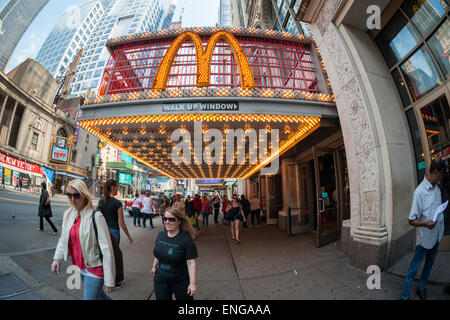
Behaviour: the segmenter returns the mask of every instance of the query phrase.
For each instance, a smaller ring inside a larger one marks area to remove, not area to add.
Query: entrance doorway
[[[342,168],[339,150],[314,146],[313,148],[314,166],[314,171],[316,190],[316,221],[317,225],[316,234],[316,246],[321,247],[340,239],[341,233],[343,206],[343,198]]]

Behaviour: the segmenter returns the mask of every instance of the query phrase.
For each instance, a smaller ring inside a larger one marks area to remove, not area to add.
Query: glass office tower
[[[109,57],[109,53],[105,46],[108,39],[130,34],[156,30],[162,26],[169,11],[170,0],[157,0],[153,1],[143,0],[93,0],[87,2],[77,10],[72,10],[60,18],[35,59],[48,70],[55,78],[64,74],[79,49],[83,47],[83,53],[69,90],[70,97],[85,95],[89,90],[93,95],[97,92],[102,74]],[[73,23],[77,20],[81,23]]]
[[[6,67],[13,53],[16,46],[26,30],[43,7],[47,4],[48,0],[10,0],[5,4],[3,8],[0,8],[0,19],[2,27],[0,31],[0,70],[5,70]]]
[[[105,46],[106,42],[109,38],[113,38],[125,35],[157,30],[163,25],[165,15],[169,10],[170,0],[157,0],[153,1],[143,0],[112,0],[108,1],[103,1],[107,6],[103,15],[84,48],[84,52],[77,69],[77,71],[69,90],[69,95],[74,96],[84,95],[89,91],[93,94],[97,93],[101,80],[104,68],[109,58],[109,53]]]
[[[104,12],[102,1],[96,0],[87,1],[83,6],[68,12],[58,20],[55,26],[39,51],[35,60],[51,73],[55,78],[63,74],[74,58],[80,48],[84,48],[93,31],[99,22]]]

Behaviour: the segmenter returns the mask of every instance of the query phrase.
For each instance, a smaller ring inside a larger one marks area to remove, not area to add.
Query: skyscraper
[[[41,10],[45,6],[49,0],[35,0],[31,1],[27,0],[9,0],[3,8],[0,9],[0,25],[2,25],[0,32],[0,70],[4,70],[6,67],[12,55],[17,44],[30,24]]]
[[[130,34],[156,30],[162,26],[169,10],[170,0],[92,0],[87,2],[77,10],[72,10],[60,18],[35,59],[42,65],[55,77],[62,75],[75,56],[79,48],[84,48],[83,53],[71,85],[69,91],[70,96],[84,95],[90,88],[92,93],[96,93],[100,84],[100,80],[109,57],[109,53],[105,45],[108,39]],[[80,23],[70,23],[73,21],[80,21]]]
[[[220,27],[232,27],[233,25],[232,3],[232,0],[220,0],[219,11],[219,21],[218,23]]]
[[[104,12],[102,1],[98,0],[90,0],[80,7],[72,10],[68,12],[59,19],[36,56],[35,60],[51,73],[55,78],[63,74],[66,69],[70,64],[80,48],[84,48],[94,29],[99,22]]]
[[[168,9],[165,17],[162,24],[161,29],[169,29],[172,23],[172,22],[176,7],[174,4],[171,4]]]
[[[162,26],[164,18],[170,4],[171,0],[156,0],[152,1],[144,0],[100,0],[106,5],[104,14],[95,28],[84,49],[85,49],[73,81],[69,90],[69,95],[76,96],[84,94],[90,89],[92,93],[96,93],[100,85],[104,68],[110,56],[105,44],[108,39],[130,34],[139,33],[156,30]]]

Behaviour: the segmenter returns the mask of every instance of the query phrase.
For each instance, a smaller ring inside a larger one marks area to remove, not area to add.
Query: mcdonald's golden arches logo
[[[197,65],[197,87],[209,87],[210,83],[211,65],[213,52],[217,44],[221,40],[226,41],[230,47],[237,62],[241,78],[241,87],[251,89],[255,87],[255,83],[252,71],[244,52],[236,38],[228,31],[222,30],[213,34],[209,40],[206,49],[204,50],[202,41],[199,35],[191,30],[183,33],[178,36],[169,48],[163,59],[156,75],[152,90],[165,90],[171,68],[178,51],[187,40],[191,40],[194,45],[196,51]]]

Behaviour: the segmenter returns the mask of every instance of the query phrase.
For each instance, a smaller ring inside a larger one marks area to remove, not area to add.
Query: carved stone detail
[[[336,90],[341,90],[340,96],[337,100],[338,108],[343,108],[347,109],[339,112],[348,112],[350,120],[351,132],[356,151],[356,158],[359,166],[360,182],[361,226],[381,226],[380,196],[378,170],[378,163],[375,145],[375,136],[369,120],[369,110],[361,88],[358,82],[356,73],[336,27],[331,21],[340,0],[328,0],[324,5],[316,20],[314,30],[321,32],[321,40],[318,44],[321,51],[327,51],[332,59],[326,60],[326,65],[329,70],[334,69],[335,72],[330,72],[330,78]]]

